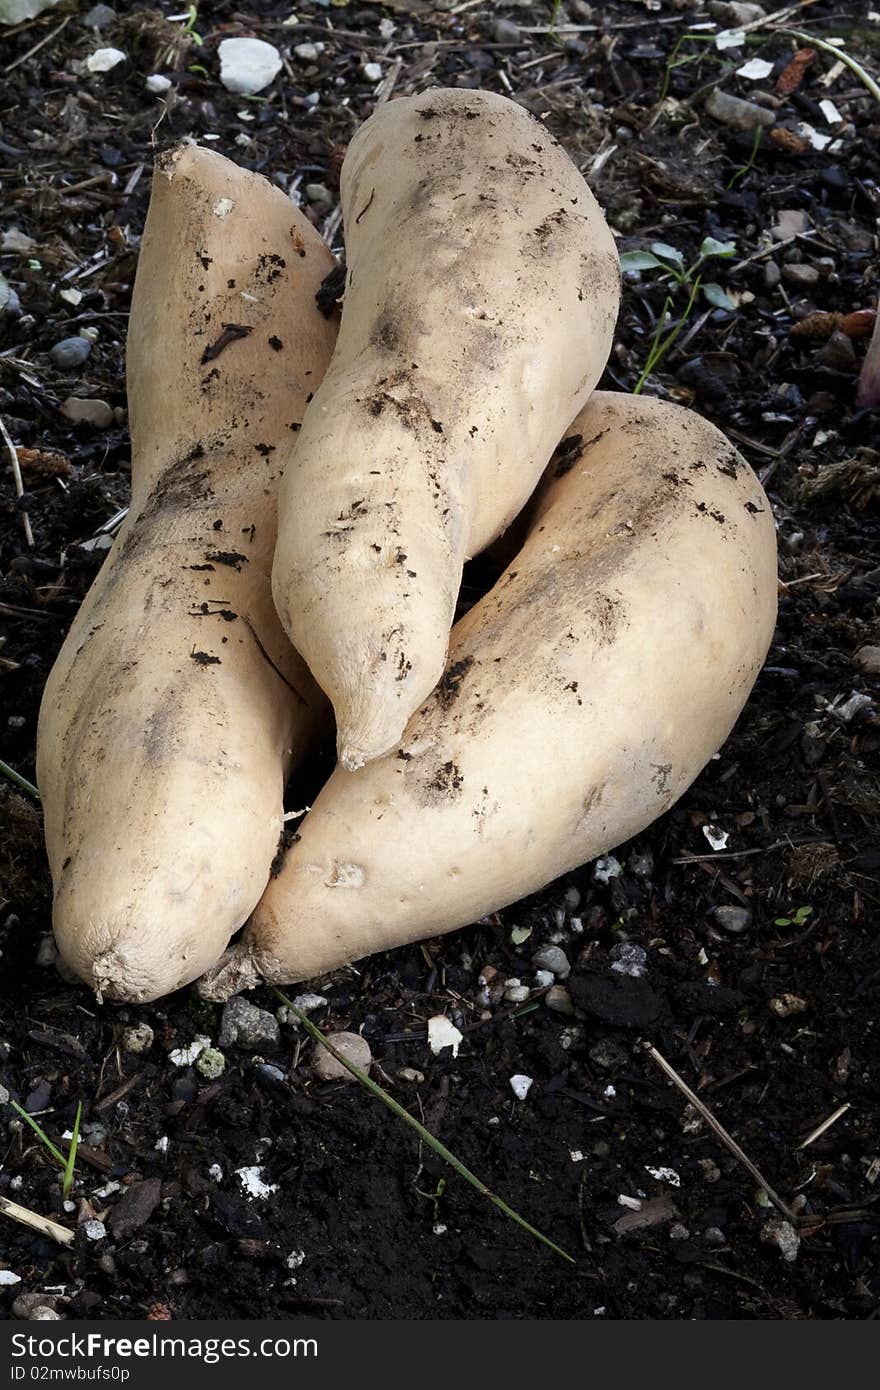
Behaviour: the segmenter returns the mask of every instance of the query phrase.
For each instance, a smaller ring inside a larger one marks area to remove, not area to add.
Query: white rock
[[[831,99],[824,99],[819,102],[820,110],[828,123],[834,125],[839,123],[843,118],[840,112]]]
[[[584,1154],[582,1150],[569,1150],[572,1163],[576,1163],[584,1161]]]
[[[96,49],[85,59],[85,66],[90,73],[102,74],[111,70],[120,63],[125,61],[127,55],[121,50],[111,47]]]
[[[85,1221],[83,1228],[87,1239],[97,1242],[106,1238],[107,1232],[105,1225],[102,1221],[95,1219]]]
[[[362,65],[362,72],[367,81],[375,83],[380,81],[382,77],[382,70],[381,65],[375,62],[367,62]]]
[[[720,51],[742,47],[745,42],[745,34],[743,30],[739,29],[729,29],[718,32],[715,36],[714,41],[716,49]]]
[[[727,846],[729,837],[727,832],[712,824],[706,824],[701,827],[705,838],[714,851],[718,851],[722,850]]]
[[[294,1005],[302,1012],[308,1014],[328,1004],[328,1000],[325,996],[315,993],[305,993],[294,996],[293,1001]]]
[[[213,1181],[218,1182],[223,1180],[223,1168],[217,1163],[212,1163],[208,1169],[208,1175]]]
[[[169,1054],[169,1061],[176,1066],[188,1066],[194,1063],[204,1050],[210,1046],[210,1038],[200,1034],[186,1047],[172,1050]]]
[[[166,1154],[168,1150],[170,1142],[169,1136],[163,1135],[158,1138],[154,1146],[154,1149],[161,1154]]]
[[[764,1243],[776,1246],[782,1258],[788,1262],[794,1262],[798,1254],[800,1243],[800,1237],[795,1228],[787,1221],[780,1217],[774,1217],[765,1223],[761,1231],[761,1238]]]
[[[344,1058],[364,1071],[369,1072],[372,1060],[371,1051],[367,1040],[358,1034],[344,1031],[327,1035],[330,1043]],[[321,1044],[316,1042],[312,1062],[312,1070],[317,1079],[328,1082],[334,1081],[351,1082],[357,1081],[352,1073]]]
[[[261,91],[271,83],[282,68],[281,55],[275,46],[259,39],[251,38],[233,38],[221,41],[218,51],[221,63],[220,82],[226,89],[237,94],[252,95]]]
[[[0,1269],[0,1286],[12,1286],[21,1282],[21,1277],[10,1270],[4,1269]]]
[[[245,1192],[249,1199],[266,1199],[278,1190],[278,1185],[266,1183],[262,1177],[262,1168],[258,1166],[245,1166],[235,1171]]]
[[[555,977],[552,971],[543,969],[536,970],[535,979],[537,988],[547,988],[553,985]]]
[[[509,1083],[517,1099],[521,1101],[525,1100],[533,1084],[533,1078],[523,1074],[515,1074],[510,1078]]]
[[[624,1194],[620,1194],[617,1200],[619,1205],[634,1211],[640,1211],[642,1206],[642,1200]]]
[[[680,1187],[681,1183],[680,1175],[674,1170],[665,1166],[654,1167],[646,1165],[645,1170],[658,1181],[664,1181],[675,1187]]]
[[[295,56],[305,62],[313,62],[318,59],[320,51],[324,46],[309,42],[305,42],[294,46],[293,51]]]
[[[428,1019],[428,1041],[431,1052],[436,1056],[446,1047],[451,1047],[453,1057],[457,1057],[460,1044],[463,1040],[463,1035],[444,1014],[440,1014]]]
[[[0,0],[0,24],[13,25],[38,16],[42,13],[58,4],[61,0]]]
[[[848,723],[862,710],[868,708],[873,702],[870,696],[860,692],[852,692],[849,698],[842,704],[833,708],[830,712],[841,722]]]
[[[773,69],[772,63],[760,58],[752,58],[736,70],[738,76],[754,81],[761,80],[769,76]]]
[[[166,76],[162,74],[151,74],[146,79],[145,86],[148,91],[154,94],[160,95],[169,91],[172,86],[171,80]]]
[[[294,1250],[289,1253],[285,1260],[285,1264],[288,1269],[294,1270],[300,1267],[304,1263],[306,1256],[305,1250]]]
[[[607,855],[598,859],[594,864],[593,877],[594,881],[600,884],[606,884],[613,878],[619,877],[623,870],[620,862],[612,855]]]

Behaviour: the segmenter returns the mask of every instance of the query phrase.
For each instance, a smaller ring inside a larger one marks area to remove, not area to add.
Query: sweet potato
[[[186,144],[158,161],[134,293],[128,344],[129,411],[133,445],[131,510],[67,637],[44,693],[38,735],[38,775],[55,896],[54,927],[62,957],[99,995],[147,1001],[192,980],[212,964],[261,896],[280,839],[284,773],[312,737],[324,701],[276,620],[268,581],[276,529],[275,509],[283,448],[332,352],[335,329],[318,311],[314,295],[333,262],[316,232],[277,188],[210,151]]]
[[[355,135],[340,176],[349,267],[339,337],[328,373],[308,409],[282,484],[272,592],[284,627],[336,709],[339,757],[350,770],[387,751],[442,674],[463,562],[501,534],[532,492],[559,438],[584,403],[606,364],[619,302],[619,263],[613,239],[587,184],[545,128],[516,103],[488,92],[437,90],[384,105]]]
[[[598,392],[580,415],[542,482],[526,543],[491,591],[456,625],[443,681],[410,721],[399,748],[355,774],[337,768],[319,795],[280,871],[263,896],[243,940],[204,988],[216,997],[264,978],[280,982],[308,978],[364,955],[459,927],[521,897],[636,834],[675,802],[727,737],[757,676],[772,634],[776,605],[775,537],[770,506],[749,467],[715,428],[691,412],[654,400]]]

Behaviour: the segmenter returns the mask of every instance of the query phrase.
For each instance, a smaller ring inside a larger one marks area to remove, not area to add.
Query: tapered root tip
[[[404,727],[402,723],[389,734],[387,727],[383,730],[381,735],[365,736],[364,729],[355,729],[339,728],[337,739],[337,754],[340,764],[348,771],[353,772],[359,770],[367,763],[385,755],[396,748],[402,736]]]
[[[256,987],[265,982],[249,949],[242,943],[226,951],[218,963],[207,971],[197,982],[197,991],[203,999],[213,1002],[224,1002],[234,995]]]

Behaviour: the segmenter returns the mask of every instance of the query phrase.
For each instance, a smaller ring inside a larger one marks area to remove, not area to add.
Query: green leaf
[[[663,260],[671,262],[682,267],[684,260],[683,254],[676,248],[667,244],[658,242],[650,243],[650,252]]]
[[[736,252],[736,242],[722,242],[708,235],[703,241],[700,248],[700,256],[704,259],[712,257],[732,257]]]
[[[787,917],[783,917],[774,919],[774,924],[778,926],[789,926],[793,925],[792,919]]]
[[[665,268],[660,260],[648,251],[642,250],[636,250],[623,253],[620,257],[621,269],[625,272],[639,271],[654,268]]]
[[[703,283],[702,289],[706,300],[715,307],[730,311],[736,307],[724,290],[720,285],[714,282]]]

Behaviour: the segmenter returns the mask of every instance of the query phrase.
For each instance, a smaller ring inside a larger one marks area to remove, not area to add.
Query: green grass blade
[[[32,1128],[51,1155],[63,1170],[66,1170],[68,1161],[54,1143],[50,1140],[36,1120],[22,1107],[15,1101],[11,1099],[10,1104],[17,1114]]]
[[[276,989],[274,993],[298,1020],[310,1035],[319,1043],[369,1091],[418,1134],[421,1140],[446,1162],[477,1191],[529,1234],[570,1263],[576,1263],[571,1256],[523,1218],[473,1174],[462,1162],[403,1107],[361,1069],[340,1054],[316,1025],[282,992]]]
[[[69,1145],[67,1159],[64,1169],[62,1188],[62,1194],[65,1201],[69,1198],[73,1186],[75,1162],[78,1148],[80,1125],[82,1113],[82,1101],[77,1103],[77,1109],[71,1139]]]
[[[37,800],[41,799],[37,787],[13,769],[0,758],[0,773],[6,777],[23,790]]]

